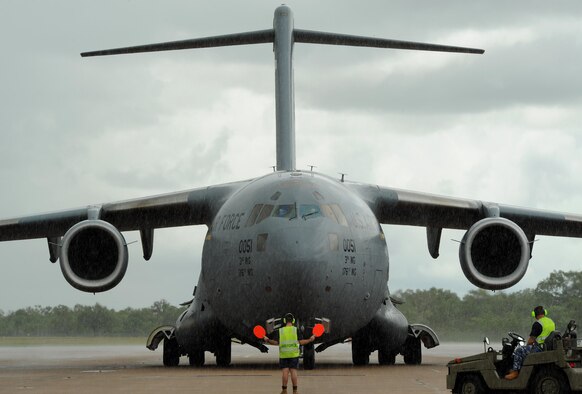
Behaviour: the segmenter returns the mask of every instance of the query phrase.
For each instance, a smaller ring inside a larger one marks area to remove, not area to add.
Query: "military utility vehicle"
[[[487,347],[489,340],[484,338],[485,352],[468,357],[458,358],[448,362],[447,389],[451,389],[453,393],[473,394],[488,393],[495,391],[542,393],[569,393],[573,391],[582,391],[582,339],[577,339],[575,330],[576,326],[575,321],[571,320],[564,334],[556,331],[549,335],[544,346],[544,351],[531,353],[526,357],[518,378],[514,380],[507,380],[503,378],[512,367],[512,354],[517,346],[523,346],[525,342],[524,338],[513,332],[508,332],[509,338],[502,339],[502,350],[496,351],[491,347]]]

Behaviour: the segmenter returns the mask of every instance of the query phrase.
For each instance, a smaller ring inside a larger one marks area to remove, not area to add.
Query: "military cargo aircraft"
[[[205,361],[205,351],[214,353],[218,365],[230,365],[233,339],[267,352],[257,326],[271,333],[279,324],[278,318],[288,312],[294,313],[302,333],[308,337],[319,323],[325,331],[317,340],[318,346],[306,345],[302,352],[305,368],[314,368],[315,353],[335,344],[351,340],[353,364],[368,364],[371,353],[377,350],[379,364],[393,364],[397,354],[403,354],[405,363],[421,363],[421,342],[428,348],[438,345],[438,337],[428,326],[410,323],[395,306],[388,289],[389,256],[381,224],[412,225],[426,227],[428,251],[433,258],[438,258],[441,235],[443,228],[467,230],[460,244],[459,254],[462,270],[471,283],[483,289],[505,289],[517,283],[526,274],[535,235],[582,237],[582,216],[556,213],[473,200],[441,196],[336,179],[317,172],[297,169],[295,158],[294,91],[292,59],[294,43],[303,43],[481,54],[484,50],[295,29],[292,12],[286,5],[275,9],[273,29],[84,53],[82,57],[238,45],[272,43],[275,57],[276,139],[276,166],[273,172],[257,178],[185,191],[4,220],[0,221],[0,241],[46,238],[51,262],[59,261],[64,278],[74,287],[85,292],[101,292],[113,289],[123,278],[128,265],[128,248],[122,232],[139,229],[144,259],[152,257],[155,228],[206,224],[208,228],[203,247],[202,267],[194,298],[173,326],[165,326],[152,331],[147,346],[153,350],[163,341],[164,365],[177,366],[182,355],[187,356],[191,365],[202,366]]]

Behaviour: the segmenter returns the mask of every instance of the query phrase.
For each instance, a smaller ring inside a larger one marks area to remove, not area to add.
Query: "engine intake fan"
[[[476,286],[484,289],[497,290],[509,288],[521,280],[526,272],[531,254],[529,241],[523,230],[516,223],[504,218],[497,217],[483,219],[475,223],[464,235],[459,251],[459,256],[462,269],[468,280]]]
[[[86,220],[76,224],[67,231],[62,240],[60,255],[60,266],[65,279],[74,287],[82,291],[95,293],[110,290],[121,281],[125,274],[128,262],[128,252],[126,242],[122,234],[111,224],[102,220]]]

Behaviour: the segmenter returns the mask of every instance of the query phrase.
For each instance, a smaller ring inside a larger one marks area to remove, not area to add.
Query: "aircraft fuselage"
[[[387,284],[389,265],[388,252],[382,229],[368,206],[339,181],[313,172],[276,172],[255,180],[233,195],[221,208],[208,231],[203,249],[202,270],[198,286],[197,301],[192,304],[191,309],[211,308],[216,317],[229,331],[242,340],[253,340],[253,326],[265,323],[266,319],[283,316],[287,312],[294,313],[299,322],[309,322],[311,318],[322,317],[330,319],[332,328],[325,337],[326,341],[349,336],[369,322],[388,296]],[[192,319],[200,319],[198,311],[192,310],[189,314]]]

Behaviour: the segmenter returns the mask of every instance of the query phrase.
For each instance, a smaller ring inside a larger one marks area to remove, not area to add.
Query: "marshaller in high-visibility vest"
[[[298,329],[294,326],[295,322],[294,314],[288,313],[282,318],[285,325],[278,330],[279,337],[278,341],[268,338],[265,334],[264,339],[269,344],[279,346],[279,365],[282,371],[282,388],[285,393],[290,373],[293,386],[293,391],[297,392],[298,378],[297,372],[300,355],[300,346],[306,345],[314,342],[316,336],[313,334],[307,339],[298,340]],[[257,336],[261,335],[264,331],[264,328],[260,326],[255,326],[254,331]],[[324,331],[318,328],[318,332],[322,333]]]
[[[300,356],[299,343],[297,333],[297,327],[293,326],[285,326],[279,329],[279,346],[280,358],[296,358]]]

